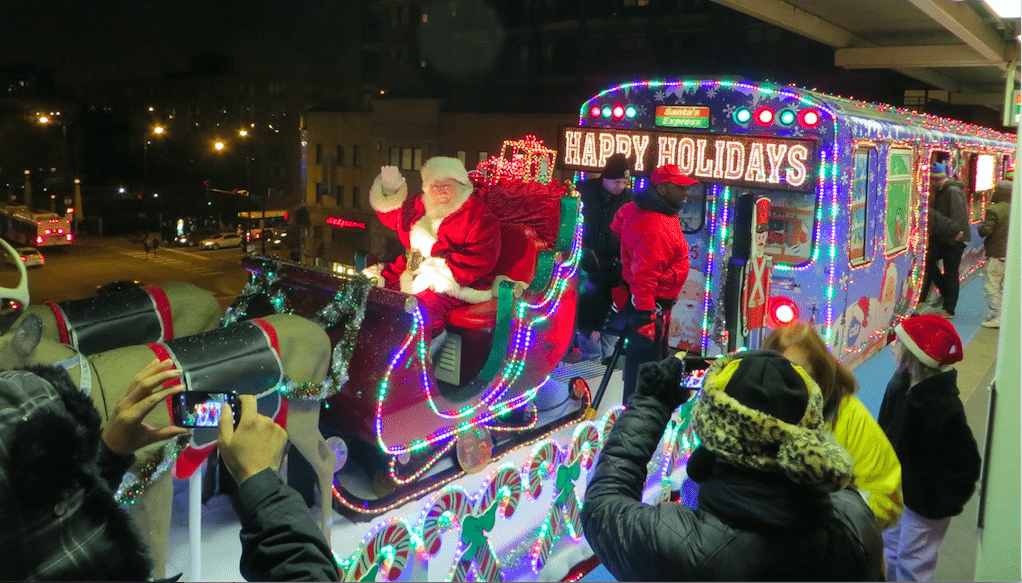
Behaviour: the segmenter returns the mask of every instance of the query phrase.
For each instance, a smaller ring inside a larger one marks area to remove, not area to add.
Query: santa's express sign
[[[570,127],[562,129],[559,141],[559,163],[563,168],[591,172],[601,172],[609,155],[623,152],[628,158],[635,157],[634,174],[647,175],[662,164],[676,164],[682,172],[698,180],[718,183],[807,192],[813,192],[819,164],[817,140],[766,136],[751,136],[640,131],[605,128]]]

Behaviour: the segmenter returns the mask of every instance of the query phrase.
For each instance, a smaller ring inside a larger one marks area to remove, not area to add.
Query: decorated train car
[[[742,347],[756,348],[776,324],[796,318],[814,322],[840,360],[853,367],[883,347],[894,324],[918,307],[924,274],[930,194],[929,168],[939,160],[960,180],[969,203],[971,239],[963,255],[960,275],[964,279],[983,264],[982,239],[975,233],[995,184],[1015,162],[1015,136],[966,123],[791,87],[716,79],[711,80],[641,81],[609,88],[582,104],[578,126],[561,129],[558,164],[582,177],[601,170],[608,156],[620,152],[633,159],[634,189],[644,188],[656,166],[671,163],[698,181],[679,217],[690,248],[691,271],[672,313],[681,326],[670,342],[678,349],[711,356]]]

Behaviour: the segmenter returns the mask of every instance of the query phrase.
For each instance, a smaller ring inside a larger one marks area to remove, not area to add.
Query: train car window
[[[908,247],[911,222],[910,218],[912,194],[912,151],[907,149],[892,149],[889,156],[887,172],[885,215],[885,254],[890,256],[902,251]]]
[[[978,154],[973,157],[974,163],[972,167],[972,183],[974,187],[970,203],[972,223],[983,221],[986,203],[996,182],[996,170],[997,160],[994,155],[986,154]]]
[[[848,250],[849,263],[853,266],[862,266],[872,261],[874,253],[874,235],[871,218],[873,209],[871,194],[875,190],[874,175],[877,163],[877,151],[873,148],[859,148],[854,155],[853,182],[849,207],[849,227]]]
[[[785,191],[771,191],[752,189],[755,193],[770,198],[770,213],[768,225],[769,230],[765,252],[770,254],[775,264],[802,265],[810,260],[814,243],[814,223],[816,211],[816,196]]]
[[[688,234],[695,233],[701,230],[705,223],[706,210],[707,206],[706,189],[706,185],[701,183],[688,188],[688,199],[679,212],[679,218],[683,232]]]

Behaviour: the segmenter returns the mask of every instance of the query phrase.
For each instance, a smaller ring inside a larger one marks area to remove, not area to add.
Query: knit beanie
[[[779,354],[771,351],[747,351],[730,354],[715,361],[707,372],[702,393],[692,410],[692,425],[703,446],[714,454],[719,461],[755,470],[781,473],[794,483],[817,486],[828,491],[838,491],[852,481],[854,464],[848,452],[835,442],[822,417],[823,399],[819,387],[804,371]]]
[[[625,178],[626,172],[630,170],[630,165],[629,161],[625,155],[620,153],[615,153],[607,158],[601,177],[603,179],[618,179]]]
[[[898,338],[916,358],[931,368],[944,368],[962,360],[963,356],[963,349],[960,337],[952,324],[946,319],[935,314],[926,314],[905,319],[894,329]]]
[[[938,162],[934,162],[931,166],[930,175],[932,179],[945,179],[949,177],[946,166],[942,163]]]

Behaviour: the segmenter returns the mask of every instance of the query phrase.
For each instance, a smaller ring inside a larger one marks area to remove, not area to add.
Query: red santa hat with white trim
[[[903,321],[894,329],[899,340],[924,364],[932,368],[944,368],[962,360],[963,356],[963,350],[961,340],[955,328],[946,318],[933,314],[928,314],[908,318]]]
[[[420,172],[424,189],[428,188],[434,182],[450,178],[466,187],[472,184],[464,164],[460,160],[456,158],[438,156],[429,159],[421,168]]]

